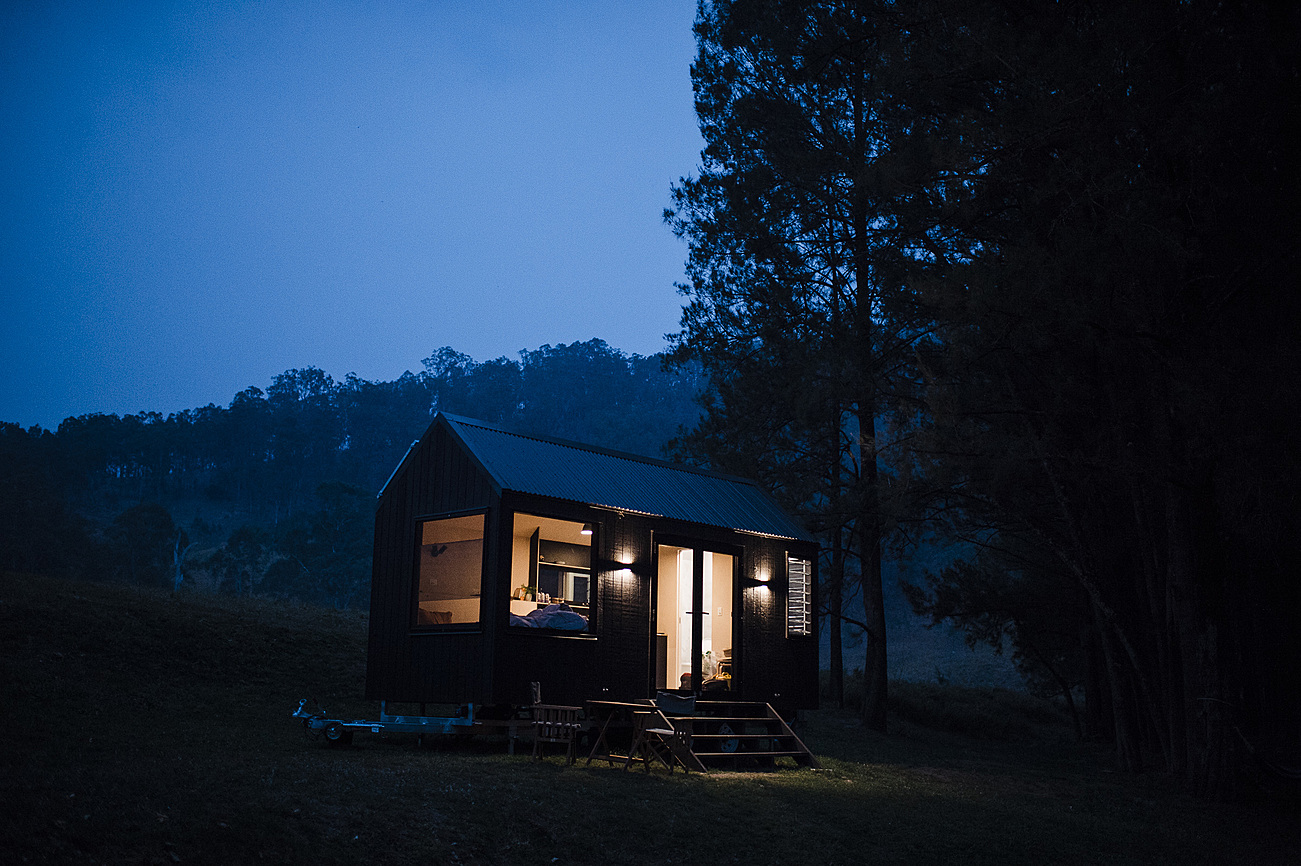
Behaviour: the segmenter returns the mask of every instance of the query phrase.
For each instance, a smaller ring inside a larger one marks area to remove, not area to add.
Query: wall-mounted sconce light
[[[588,522],[589,523],[584,523],[581,530],[581,534],[585,536],[590,536],[594,533],[594,528],[592,523]]]

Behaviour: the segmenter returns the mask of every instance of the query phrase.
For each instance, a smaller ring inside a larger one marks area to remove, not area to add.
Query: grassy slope
[[[1003,744],[959,738],[903,722],[891,736],[865,735],[847,715],[816,713],[804,733],[828,768],[820,772],[790,769],[768,774],[655,775],[507,756],[501,740],[484,739],[467,747],[416,748],[413,737],[358,736],[355,748],[335,751],[305,741],[290,713],[300,697],[317,696],[335,716],[374,717],[379,708],[362,700],[365,620],[361,615],[6,575],[0,581],[0,716],[9,739],[0,754],[0,862],[576,863],[673,862],[724,863],[1286,863],[1301,854],[1301,821],[1294,805],[1208,806],[1174,794],[1160,776],[1134,778],[1108,772],[1104,755],[1050,738]]]

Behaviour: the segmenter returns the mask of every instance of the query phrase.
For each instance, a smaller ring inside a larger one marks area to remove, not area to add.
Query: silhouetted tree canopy
[[[1233,795],[1244,739],[1279,750],[1295,750],[1301,725],[1300,640],[1289,622],[1301,609],[1295,421],[1301,414],[1297,188],[1298,6],[1284,3],[1157,2],[1140,4],[990,0],[831,3],[818,0],[719,0],[700,4],[694,77],[704,150],[701,174],[678,185],[667,219],[692,244],[679,356],[698,360],[711,374],[706,423],[684,444],[715,463],[749,460],[780,490],[793,491],[792,479],[824,479],[792,497],[806,514],[822,515],[833,552],[848,538],[863,567],[866,628],[872,638],[871,575],[888,529],[915,533],[922,524],[981,553],[940,573],[913,595],[921,608],[995,643],[1011,637],[1023,662],[1034,654],[1068,696],[1081,679],[1090,726],[1114,740],[1122,767],[1162,766],[1207,798]],[[1057,624],[1042,614],[1055,598]]]

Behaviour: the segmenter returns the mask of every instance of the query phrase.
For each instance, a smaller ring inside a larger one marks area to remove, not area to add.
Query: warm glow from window
[[[517,512],[513,519],[509,610],[511,626],[552,631],[588,632],[595,587],[592,577],[592,525]]]
[[[415,625],[419,627],[479,623],[483,560],[484,514],[425,521],[419,525],[416,608],[414,612]]]

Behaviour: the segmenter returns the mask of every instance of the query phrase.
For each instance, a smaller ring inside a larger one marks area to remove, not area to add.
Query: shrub
[[[1002,688],[973,688],[947,684],[891,680],[888,693],[889,711],[894,720],[934,730],[951,732],[982,739],[1010,741],[1035,738],[1037,727],[1066,725],[1068,721],[1061,710],[1050,700]],[[863,677],[860,668],[845,676],[845,703],[847,708],[860,712],[863,698]],[[822,671],[822,697],[825,702],[830,697],[828,672]]]

